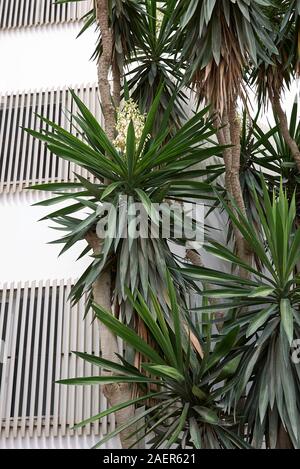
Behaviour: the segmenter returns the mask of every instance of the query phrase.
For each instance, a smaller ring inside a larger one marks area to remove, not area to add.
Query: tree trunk
[[[217,137],[220,145],[228,145],[232,147],[224,149],[223,155],[225,168],[225,185],[227,192],[234,200],[241,213],[246,216],[246,212],[241,185],[240,184],[240,125],[236,110],[236,99],[234,99],[228,103],[223,112],[222,118],[216,119],[215,124],[217,131]],[[236,243],[237,253],[241,260],[247,263],[252,263],[252,255],[247,247],[247,243],[238,228],[234,224],[233,229]],[[240,268],[240,273],[243,278],[248,277],[248,273],[242,268]]]
[[[112,33],[109,26],[109,13],[108,0],[96,0],[96,17],[101,32],[102,40],[102,53],[99,57],[97,69],[98,75],[98,85],[101,98],[101,102],[103,113],[106,133],[111,140],[113,140],[115,135],[115,112],[110,89],[109,76],[111,65],[113,42]]]
[[[111,69],[112,47],[113,46],[112,33],[109,27],[109,13],[108,0],[96,0],[96,17],[101,31],[103,48],[102,53],[99,58],[97,70],[98,74],[98,83],[104,119],[106,134],[112,141],[115,136],[115,111],[112,99],[109,80],[109,74]],[[112,285],[111,272],[104,272],[96,281],[93,288],[94,301],[109,311],[112,309]],[[116,336],[107,328],[102,324],[100,324],[100,340],[101,354],[103,358],[119,363],[116,353],[118,353],[118,345]],[[122,403],[132,398],[132,387],[126,383],[114,384],[103,386],[103,392],[110,406]],[[119,426],[127,422],[134,413],[134,406],[116,412],[116,424]],[[101,240],[97,237],[95,233],[90,234],[87,240],[92,247],[95,254],[100,254],[102,246]],[[135,437],[127,438],[129,434],[134,430],[130,428],[120,434],[121,443],[123,448],[129,448],[134,443]],[[115,91],[120,94],[120,91],[116,90]]]
[[[119,107],[120,106],[121,96],[121,73],[116,58],[114,60],[112,72],[113,74],[113,99],[115,107]]]
[[[232,146],[231,153],[232,156],[231,161],[231,187],[232,195],[238,207],[244,216],[246,216],[246,211],[243,196],[242,189],[240,183],[240,155],[241,151],[240,138],[241,133],[240,124],[236,109],[237,105],[235,100],[231,102],[229,113],[229,117],[230,137]]]
[[[273,91],[271,98],[272,105],[276,115],[278,117],[280,129],[283,137],[290,150],[295,161],[297,166],[298,171],[300,172],[300,151],[296,142],[291,136],[290,134],[287,116],[283,109],[281,105],[280,95],[278,91]]]
[[[277,438],[276,449],[293,449],[293,445],[290,438],[281,422],[278,431]]]
[[[237,101],[235,97],[230,103],[229,118],[228,117],[230,132],[230,138],[232,146],[231,152],[232,156],[231,167],[231,192],[237,206],[246,219],[247,215],[240,180],[240,164],[241,150],[240,139],[241,131],[239,118],[237,114]],[[246,263],[251,265],[253,256],[248,247],[248,245],[240,231],[236,228],[235,232],[237,247],[237,251],[240,258]],[[243,278],[247,278],[250,274],[244,269],[240,267],[240,273]]]
[[[111,276],[111,272],[103,272],[99,278],[95,282],[93,286],[93,295],[95,303],[99,304],[108,311],[111,311],[112,307]],[[119,352],[117,338],[103,323],[99,324],[101,357],[105,359],[120,364],[122,364],[116,354]],[[125,383],[114,383],[102,387],[103,393],[107,400],[109,405],[113,406],[132,399],[132,385]],[[134,407],[132,406],[116,412],[116,424],[119,426],[127,422],[134,414]],[[94,232],[89,232],[85,238],[92,248],[95,255],[101,254],[102,245],[101,241]],[[120,433],[120,438],[123,448],[129,448],[135,441],[134,437],[127,438],[130,433],[136,428],[131,428]],[[106,374],[110,374],[108,371]]]

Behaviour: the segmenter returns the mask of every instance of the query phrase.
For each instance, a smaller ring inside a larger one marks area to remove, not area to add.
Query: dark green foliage
[[[167,274],[168,295],[171,300],[170,320],[166,321],[162,310],[153,292],[151,292],[152,308],[148,307],[140,293],[135,301],[131,294],[130,300],[134,309],[147,326],[156,345],[155,350],[141,339],[138,335],[99,306],[93,305],[96,316],[119,337],[123,338],[129,346],[143,355],[142,371],[125,363],[121,365],[104,361],[100,358],[81,353],[76,355],[89,362],[98,365],[100,369],[118,372],[120,376],[76,378],[61,381],[62,384],[73,385],[92,384],[112,382],[135,382],[138,386],[142,396],[121,404],[77,424],[75,428],[81,427],[127,406],[145,404],[130,420],[105,436],[95,447],[99,447],[122,431],[137,423],[136,439],[148,437],[150,448],[169,448],[174,446],[178,448],[221,449],[248,448],[247,444],[237,436],[237,423],[232,416],[225,414],[222,399],[230,387],[222,385],[226,378],[230,377],[236,366],[236,360],[228,358],[236,343],[238,328],[223,336],[212,352],[211,336],[203,337],[194,335],[194,342],[203,343],[205,352],[202,358],[192,344],[188,323],[183,327],[185,317],[176,300],[176,292],[170,276]],[[156,313],[155,318],[152,312],[153,307]],[[154,383],[156,391],[152,391]],[[148,398],[152,400],[150,405]]]

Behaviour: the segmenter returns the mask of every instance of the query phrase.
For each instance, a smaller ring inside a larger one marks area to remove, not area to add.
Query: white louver
[[[72,283],[64,280],[4,285],[0,293],[0,327],[1,349],[0,376],[0,437],[48,436],[67,435],[73,434],[71,428],[75,423],[98,413],[106,408],[106,401],[100,392],[99,386],[66,386],[55,384],[58,379],[77,376],[89,376],[99,374],[99,368],[85,362],[70,352],[75,350],[99,354],[99,331],[97,321],[93,322],[91,311],[84,320],[85,298],[76,307],[71,307],[67,299]],[[79,435],[99,434],[100,428],[98,421],[75,432]],[[106,432],[106,422],[102,422],[101,431]]]
[[[67,130],[71,130],[71,124],[66,110],[74,112],[75,108],[68,87],[49,90],[43,90],[10,94],[0,95],[0,193],[10,193],[22,190],[30,185],[47,182],[64,181],[74,181],[74,171],[88,178],[88,171],[80,169],[73,164],[59,158],[47,151],[43,144],[26,133],[23,128],[28,128],[39,130],[41,126],[41,122],[37,115],[42,115],[55,122]],[[74,86],[74,90],[95,116],[101,121],[101,109],[96,85]]]
[[[55,4],[54,0],[0,0],[0,29],[9,29],[33,26],[62,23],[80,20],[85,13],[90,10],[91,1],[89,0],[77,2],[73,2],[69,4]]]

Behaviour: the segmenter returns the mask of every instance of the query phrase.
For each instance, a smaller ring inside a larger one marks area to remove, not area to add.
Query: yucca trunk
[[[121,74],[117,60],[115,56],[112,67],[113,83],[113,100],[115,107],[119,107],[120,106],[121,96]]]
[[[223,154],[225,169],[225,186],[228,193],[233,199],[242,214],[246,216],[246,210],[244,202],[243,194],[240,182],[240,135],[241,131],[239,118],[237,112],[237,97],[229,100],[222,113],[222,117],[216,120],[218,142],[222,145],[230,146],[224,150]],[[249,251],[245,240],[241,232],[235,227],[233,227],[236,243],[237,253],[244,262],[252,264],[252,255]],[[240,272],[243,277],[248,276],[244,269],[240,268]]]
[[[108,136],[112,141],[115,136],[115,111],[110,89],[109,77],[109,73],[111,69],[111,63],[113,42],[112,33],[109,27],[109,17],[108,0],[96,0],[96,17],[101,31],[103,51],[99,58],[98,65],[98,83],[103,113],[105,129]],[[105,272],[98,278],[93,287],[94,301],[109,311],[112,311],[112,279],[111,272]],[[102,357],[110,361],[119,362],[117,355],[118,351],[118,346],[117,339],[108,328],[100,323],[100,345]],[[130,385],[126,383],[115,384],[103,386],[103,392],[110,406],[113,406],[124,402],[132,398],[132,390]],[[133,406],[122,410],[116,413],[116,425],[119,426],[127,422],[133,416],[134,410]],[[133,438],[129,439],[127,438],[133,429],[130,429],[120,434],[121,443],[123,448],[129,448],[135,440]],[[101,239],[100,241],[95,234],[88,240],[95,254],[100,254],[101,250]],[[120,89],[115,90],[116,96],[120,96]]]
[[[282,423],[281,423],[278,430],[277,438],[276,449],[292,449],[294,448],[290,438]]]
[[[110,90],[109,75],[111,64],[113,45],[113,39],[111,30],[109,26],[109,13],[108,0],[96,0],[96,18],[101,32],[102,40],[102,52],[99,56],[97,67],[98,77],[98,84],[104,118],[106,133],[110,139],[114,139],[115,131],[115,113]]]
[[[293,157],[297,166],[298,171],[300,172],[300,150],[296,142],[292,137],[289,130],[288,120],[285,112],[282,107],[280,98],[280,94],[278,91],[274,91],[270,96],[272,105],[275,112],[275,114],[278,118],[280,129],[283,137],[290,150]]]

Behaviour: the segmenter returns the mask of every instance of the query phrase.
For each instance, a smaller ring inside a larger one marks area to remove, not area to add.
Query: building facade
[[[90,315],[84,320],[84,299],[73,308],[67,299],[72,284],[85,266],[85,259],[75,262],[79,249],[57,260],[58,250],[54,245],[46,245],[53,235],[47,223],[36,223],[49,208],[34,206],[48,195],[26,190],[28,186],[43,182],[72,181],[79,169],[58,159],[45,150],[44,146],[25,132],[23,128],[40,129],[39,113],[69,129],[71,125],[67,111],[76,111],[70,96],[70,88],[74,90],[101,121],[101,113],[97,90],[95,64],[89,60],[96,38],[90,33],[79,39],[75,39],[82,25],[80,19],[90,6],[90,0],[68,4],[55,5],[52,0],[0,0],[0,210],[1,218],[0,269],[0,448],[90,448],[113,422],[97,422],[75,432],[72,428],[74,424],[106,408],[106,402],[98,387],[68,387],[55,384],[58,379],[100,373],[98,369],[77,358],[70,352],[76,350],[99,354],[99,328]]]

